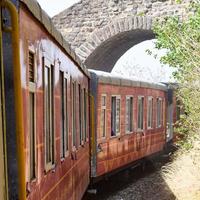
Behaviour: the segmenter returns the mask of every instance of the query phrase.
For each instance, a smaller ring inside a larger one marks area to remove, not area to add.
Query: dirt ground
[[[84,198],[84,200],[175,200],[176,198],[165,182],[161,175],[160,171],[163,166],[170,161],[170,157],[168,154],[164,154],[157,157],[152,160],[148,160],[146,166],[145,170],[142,170],[142,167],[139,167],[125,170],[108,178],[108,180],[103,180],[94,186],[95,189],[97,189],[97,195],[92,195],[87,193]]]

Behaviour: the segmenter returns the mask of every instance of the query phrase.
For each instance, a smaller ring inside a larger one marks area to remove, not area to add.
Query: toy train
[[[0,33],[1,51],[0,96],[1,105],[0,126],[0,200],[10,199],[31,200],[80,200],[88,187],[91,179],[97,179],[105,175],[133,164],[136,161],[160,151],[164,148],[165,144],[173,138],[173,129],[172,125],[176,117],[176,104],[172,89],[165,84],[154,84],[124,79],[95,71],[88,71],[61,35],[54,27],[51,20],[46,13],[42,10],[37,2],[33,0],[1,0],[1,27]]]

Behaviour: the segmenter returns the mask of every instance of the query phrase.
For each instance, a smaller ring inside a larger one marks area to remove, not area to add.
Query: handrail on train
[[[4,32],[8,32],[11,34],[12,38],[13,60],[13,69],[14,91],[15,105],[16,127],[17,152],[18,165],[19,181],[19,200],[25,200],[26,198],[26,190],[25,169],[25,162],[24,141],[23,120],[22,98],[21,81],[20,59],[19,40],[19,31],[18,16],[18,12],[15,6],[8,0],[1,0],[0,3],[0,8],[3,9],[3,8],[8,10],[10,14],[11,20],[11,27],[2,27]]]

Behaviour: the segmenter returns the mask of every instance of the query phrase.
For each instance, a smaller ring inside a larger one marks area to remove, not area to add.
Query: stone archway
[[[111,71],[117,60],[130,48],[136,44],[146,40],[154,38],[154,35],[151,29],[152,21],[151,17],[138,16],[140,17],[132,17],[120,19],[119,21],[115,21],[104,27],[98,30],[94,31],[90,38],[76,50],[77,54],[81,59],[89,68],[106,71]]]
[[[165,16],[170,16],[175,15],[183,18],[186,14],[186,6],[190,0],[183,0],[181,4],[178,4],[173,0],[102,0],[80,0],[78,3],[60,13],[53,18],[53,21],[56,27],[60,30],[64,37],[74,50],[79,58],[90,68],[92,68],[110,71],[118,58],[132,46],[147,39],[151,39],[154,37],[152,31],[152,21],[157,18]]]

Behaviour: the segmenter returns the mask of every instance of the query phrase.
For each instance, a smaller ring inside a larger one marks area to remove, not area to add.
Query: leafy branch
[[[184,111],[179,122],[178,123],[177,130],[184,135],[185,139],[183,144],[188,147],[192,146],[192,138],[200,138],[198,130],[200,130],[200,3],[197,1],[193,1],[188,9],[193,9],[194,13],[182,22],[178,17],[169,17],[162,20],[158,21],[154,24],[154,30],[157,39],[156,46],[159,50],[163,48],[168,50],[165,56],[161,57],[161,62],[170,66],[176,69],[173,75],[175,79],[179,84],[179,88],[177,92],[178,99],[183,103],[185,113]]]

